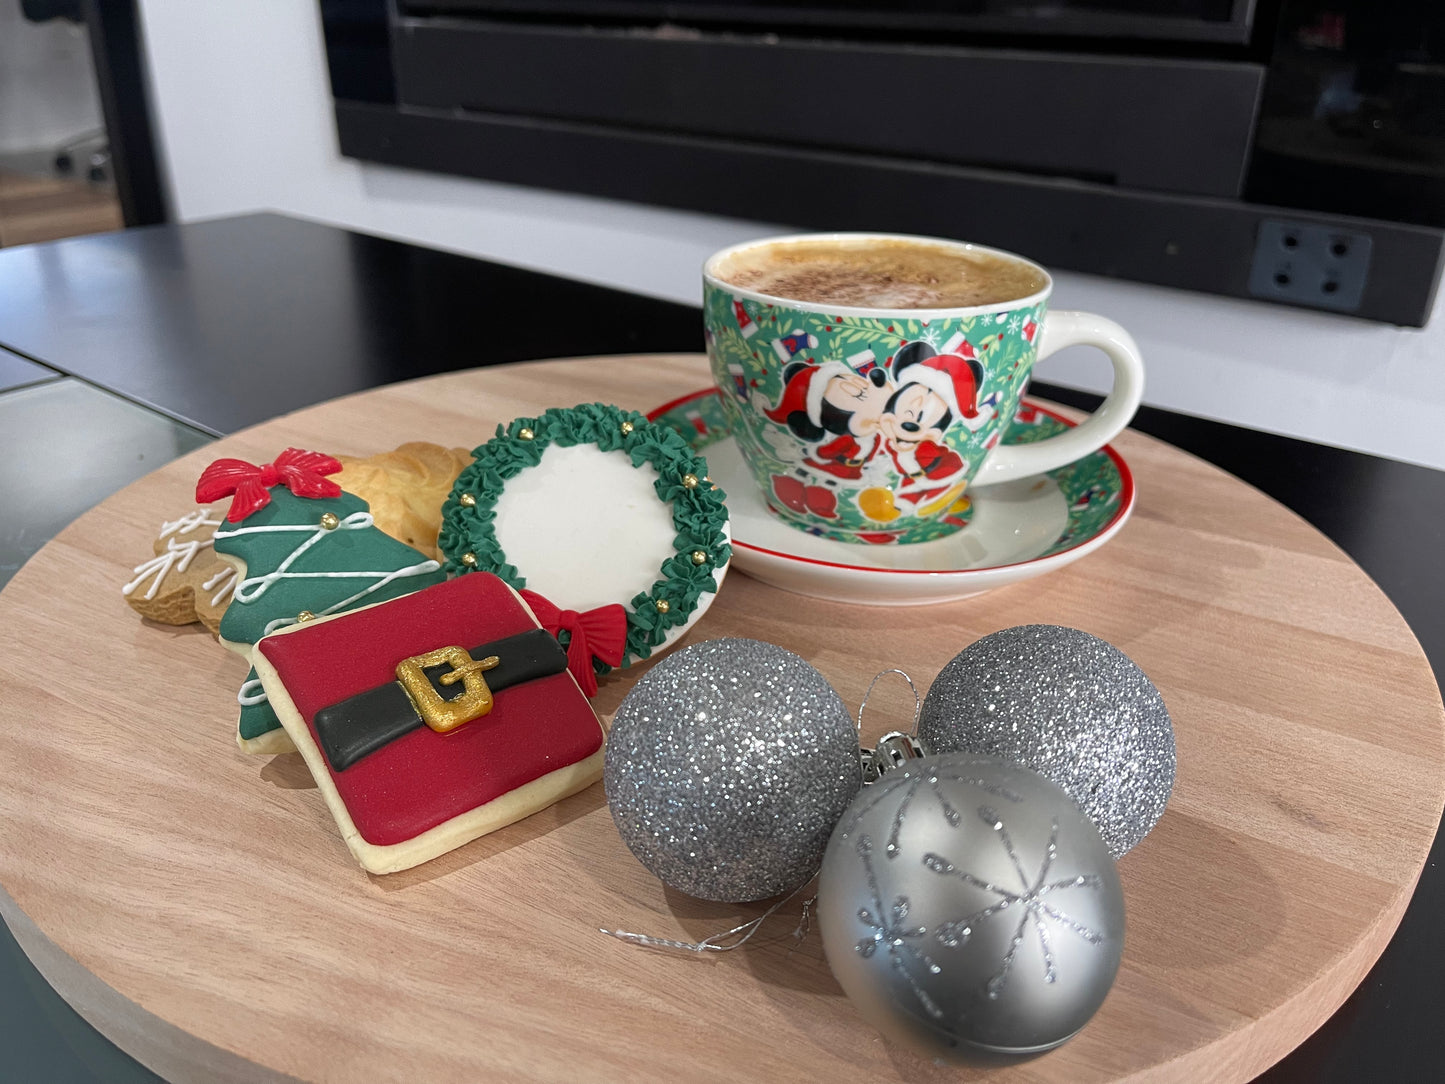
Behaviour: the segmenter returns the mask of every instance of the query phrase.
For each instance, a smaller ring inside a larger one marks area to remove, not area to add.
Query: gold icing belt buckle
[[[446,733],[468,722],[488,714],[493,707],[493,696],[482,673],[499,665],[499,659],[496,655],[474,661],[466,649],[456,646],[447,646],[424,654],[408,658],[397,664],[395,671],[397,679],[425,724],[435,732]],[[449,663],[453,669],[437,678],[441,685],[451,685],[461,680],[464,690],[461,695],[449,700],[443,698],[433,686],[425,673],[426,668]]]

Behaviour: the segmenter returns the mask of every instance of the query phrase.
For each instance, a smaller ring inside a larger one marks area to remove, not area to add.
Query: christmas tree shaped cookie
[[[272,463],[258,466],[235,459],[220,459],[205,470],[197,486],[197,500],[205,504],[231,495],[232,501],[225,522],[214,531],[214,550],[238,569],[233,598],[219,624],[219,638],[225,646],[245,656],[264,634],[298,622],[398,597],[446,579],[437,562],[376,529],[365,501],[344,492],[326,476],[342,469],[335,459],[318,453],[287,449]],[[237,741],[245,751],[259,753],[290,751],[292,744],[278,724],[253,669],[242,686]]]

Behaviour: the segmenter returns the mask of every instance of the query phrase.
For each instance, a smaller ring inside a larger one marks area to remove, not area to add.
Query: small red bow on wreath
[[[627,612],[622,605],[614,603],[581,613],[573,610],[561,610],[543,596],[526,588],[519,592],[545,630],[554,636],[565,629],[570,635],[568,647],[568,668],[586,696],[590,698],[596,695],[598,687],[592,661],[595,657],[609,667],[619,666],[623,658],[627,629]]]
[[[282,483],[296,496],[308,498],[338,497],[342,491],[338,484],[322,476],[342,471],[342,466],[335,458],[319,453],[287,447],[273,463],[257,466],[242,460],[230,458],[219,459],[206,468],[197,483],[196,498],[198,503],[207,504],[226,496],[234,496],[226,520],[236,523],[270,504],[270,488]]]

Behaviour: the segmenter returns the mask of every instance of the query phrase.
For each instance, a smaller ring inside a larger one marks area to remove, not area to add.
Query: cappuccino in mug
[[[958,308],[1024,299],[1045,289],[1047,279],[1036,266],[992,252],[902,238],[841,239],[784,241],[753,246],[732,252],[712,266],[712,274],[721,282],[783,299],[836,306],[902,310]]]

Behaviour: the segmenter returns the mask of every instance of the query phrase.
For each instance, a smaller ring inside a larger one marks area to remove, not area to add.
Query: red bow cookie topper
[[[589,699],[597,694],[598,687],[592,660],[596,659],[611,667],[621,666],[627,631],[627,611],[622,605],[614,603],[583,612],[562,610],[543,596],[531,590],[522,589],[519,593],[544,629],[554,637],[563,629],[570,634],[568,649],[568,669]]]
[[[343,466],[335,459],[322,453],[287,448],[271,463],[258,466],[239,459],[221,458],[207,467],[197,483],[196,496],[197,503],[208,504],[227,496],[233,497],[226,520],[235,523],[267,506],[271,500],[270,489],[279,484],[284,485],[296,496],[307,498],[333,498],[341,495],[341,486],[323,476],[340,472]]]

